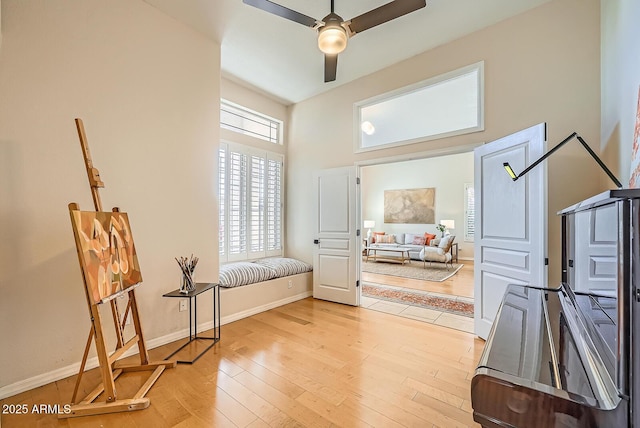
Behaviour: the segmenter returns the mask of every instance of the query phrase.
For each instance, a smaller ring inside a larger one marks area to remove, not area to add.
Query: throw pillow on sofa
[[[426,240],[424,236],[415,236],[412,242],[413,245],[425,245]]]
[[[385,232],[373,232],[372,238],[372,242],[370,243],[376,243],[377,241],[379,236],[385,235]]]
[[[408,245],[412,244],[414,239],[417,236],[414,234],[407,233],[406,232],[405,237],[403,244]]]
[[[379,243],[383,243],[392,244],[396,243],[395,239],[395,235],[391,234],[387,235],[380,235],[377,240],[376,242]]]
[[[424,235],[425,241],[425,245],[429,246],[432,240],[436,238],[436,236],[435,234],[425,233]]]

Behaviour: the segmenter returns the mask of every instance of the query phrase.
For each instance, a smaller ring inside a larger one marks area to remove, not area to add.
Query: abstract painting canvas
[[[640,186],[640,115],[640,88],[639,86],[638,96],[638,100],[635,124],[635,128],[633,140],[630,173],[629,188],[639,188]]]
[[[384,190],[384,223],[390,223],[415,224],[435,224],[435,188],[422,188],[420,189],[390,190]]]
[[[71,218],[81,267],[92,305],[98,303],[118,292],[141,282],[142,278],[135,249],[127,214],[120,212],[96,212],[71,210]]]

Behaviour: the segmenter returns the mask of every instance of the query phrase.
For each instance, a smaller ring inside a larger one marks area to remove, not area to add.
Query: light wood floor
[[[485,342],[470,334],[374,311],[307,298],[297,302],[222,326],[222,340],[192,366],[184,365],[166,370],[149,392],[151,407],[141,411],[60,420],[54,415],[1,415],[1,427],[69,426],[74,427],[293,427],[368,426],[391,427],[451,427],[480,426],[473,422],[470,401],[470,382]],[[68,404],[73,389],[75,376],[2,400],[3,404]],[[116,381],[120,397],[131,396],[149,375],[131,373]],[[181,343],[177,342],[149,351],[152,359],[162,359]],[[98,372],[93,370],[84,375],[83,384],[85,395],[98,383]]]
[[[370,282],[426,291],[472,298],[474,297],[474,265],[472,260],[461,260],[463,267],[452,277],[442,282],[436,282],[419,280],[394,276],[377,274],[366,272],[362,272],[362,280]],[[415,261],[411,263],[419,263]]]

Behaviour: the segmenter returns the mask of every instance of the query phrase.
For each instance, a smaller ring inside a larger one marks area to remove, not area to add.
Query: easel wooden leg
[[[112,371],[107,352],[106,345],[102,331],[101,319],[98,305],[92,305],[91,308],[93,323],[95,340],[102,378],[104,390],[107,402],[112,402],[116,400],[116,390]]]
[[[136,332],[140,339],[138,343],[140,359],[140,365],[146,365],[149,363],[149,359],[147,350],[143,335],[141,323],[139,316],[137,303],[134,289],[129,292],[129,304],[131,304],[133,321]]]
[[[76,403],[77,394],[82,377],[85,367],[88,355],[93,338],[94,331],[92,326],[89,333],[88,338],[83,357],[79,371],[76,381],[73,394],[71,401],[72,405]]]
[[[111,308],[114,324],[117,342],[117,348],[122,347],[124,343],[123,328],[120,324],[120,314],[118,309],[116,299],[110,301]]]

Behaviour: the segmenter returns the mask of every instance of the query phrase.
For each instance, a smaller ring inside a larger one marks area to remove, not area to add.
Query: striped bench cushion
[[[313,266],[297,259],[280,257],[273,257],[269,258],[265,258],[254,261],[255,264],[264,266],[274,270],[276,274],[276,277],[281,277],[295,275],[302,273],[308,272],[313,270]]]
[[[240,286],[264,281],[275,278],[276,274],[274,270],[258,264],[247,262],[236,262],[220,266],[219,279],[220,286],[228,288]]]

